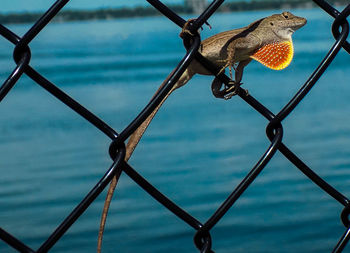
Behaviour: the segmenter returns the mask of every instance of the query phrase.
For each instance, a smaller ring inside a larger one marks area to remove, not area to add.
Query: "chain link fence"
[[[164,85],[156,94],[137,117],[122,131],[118,133],[111,127],[68,95],[30,66],[31,54],[29,45],[36,37],[59,12],[66,5],[69,0],[60,0],[55,2],[45,14],[21,37],[4,26],[0,24],[0,34],[11,43],[15,45],[13,56],[16,66],[10,76],[5,80],[0,89],[0,102],[7,96],[21,76],[25,74],[53,96],[89,122],[98,130],[110,138],[111,142],[109,154],[113,161],[111,165],[103,176],[84,198],[36,251],[0,227],[0,238],[11,247],[21,252],[47,252],[56,244],[65,233],[79,218],[111,181],[114,176],[119,177],[122,172],[127,175],[146,192],[189,226],[195,229],[194,242],[200,252],[213,252],[210,232],[243,193],[259,175],[263,169],[278,150],[282,154],[320,188],[328,194],[344,208],[340,215],[345,228],[344,234],[335,244],[333,252],[342,252],[350,237],[350,223],[349,218],[350,210],[349,199],[320,177],[304,162],[293,153],[283,142],[283,131],[282,122],[295,108],[316,83],[337,55],[342,49],[350,53],[350,45],[347,41],[349,30],[349,25],[346,19],[350,14],[350,3],[341,13],[326,1],[320,0],[313,0],[317,5],[334,18],[332,31],[335,41],[322,61],[302,87],[278,114],[274,115],[271,111],[253,97],[240,88],[238,92],[238,96],[267,119],[266,133],[271,143],[267,148],[265,152],[246,176],[207,221],[201,222],[189,214],[157,189],[125,161],[126,151],[125,142],[132,134],[148,117],[166,96],[191,61],[195,59],[200,62],[213,73],[218,73],[218,68],[198,53],[201,41],[199,36],[196,32],[220,6],[225,1],[221,0],[213,1],[191,24],[188,28],[191,33],[186,34],[183,39],[187,52],[176,68],[169,76]],[[147,0],[151,5],[174,23],[181,28],[185,25],[186,21],[161,2],[157,0]],[[220,75],[220,79],[228,85],[230,80],[228,76]]]

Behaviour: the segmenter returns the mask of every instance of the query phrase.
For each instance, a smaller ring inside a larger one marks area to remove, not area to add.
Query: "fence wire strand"
[[[29,45],[36,37],[61,10],[70,0],[57,0],[21,38],[0,23],[0,35],[11,43],[15,45],[13,56],[16,66],[0,88],[0,103],[9,93],[24,73],[40,86],[86,120],[111,139],[111,144],[108,152],[114,162],[103,176],[75,208],[62,222],[56,229],[41,245],[37,250],[32,249],[27,245],[0,227],[0,237],[7,245],[20,252],[47,252],[56,244],[65,233],[79,218],[105,188],[115,175],[119,175],[123,172],[145,191],[172,213],[195,230],[194,243],[200,252],[213,252],[210,232],[240,197],[243,193],[258,176],[278,150],[282,154],[303,173],[319,187],[345,207],[340,215],[346,231],[335,244],[333,252],[340,252],[344,249],[350,238],[350,223],[349,218],[350,210],[349,199],[324,180],[291,151],[283,142],[283,132],[282,121],[290,114],[309,92],[332,62],[342,48],[350,54],[350,45],[347,40],[349,32],[349,25],[346,18],[350,15],[350,4],[340,12],[326,1],[322,0],[313,0],[318,6],[334,18],[332,29],[335,42],[319,65],[300,89],[278,114],[274,115],[271,111],[240,87],[237,95],[259,113],[267,119],[266,133],[271,143],[251,170],[207,221],[202,223],[188,213],[162,193],[125,161],[125,142],[161,102],[174,85],[191,61],[195,59],[214,74],[218,73],[217,67],[197,52],[201,42],[199,35],[196,32],[222,4],[223,0],[212,1],[210,5],[191,24],[188,28],[195,35],[191,38],[184,36],[184,42],[187,52],[165,84],[134,120],[119,133],[78,102],[68,95],[30,66],[31,53]],[[186,21],[159,0],[147,0],[151,5],[176,25],[182,28]],[[224,74],[219,74],[219,79],[228,85],[230,78]]]

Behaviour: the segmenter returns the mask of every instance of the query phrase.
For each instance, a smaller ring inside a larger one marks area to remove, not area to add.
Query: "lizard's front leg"
[[[227,46],[226,53],[226,59],[217,61],[219,66],[222,65],[222,67],[218,74],[216,75],[221,75],[219,74],[224,73],[225,70],[228,66],[229,70],[230,77],[232,80],[232,66],[235,70],[234,63],[235,65],[235,43],[231,43]],[[223,57],[225,57],[224,55]]]
[[[240,62],[235,70],[235,81],[233,81],[229,82],[229,86],[228,87],[225,83],[225,87],[222,91],[221,88],[223,83],[222,82],[219,78],[215,77],[212,83],[211,87],[213,95],[218,98],[228,99],[237,94],[240,87],[243,74],[244,67],[248,64],[250,63],[251,59],[247,59]]]
[[[224,73],[226,68],[229,67],[229,73],[231,81],[229,86],[225,84],[225,89],[221,91],[222,82],[216,77],[213,81],[211,87],[213,95],[218,98],[225,98],[226,94],[228,93],[225,91],[233,86],[235,86],[236,81],[232,81],[232,66],[234,69],[236,73],[237,71],[235,67],[234,68],[235,60],[235,42],[231,42],[226,48],[226,53],[220,57],[226,57],[226,59],[224,60],[218,60],[216,61],[219,66],[222,65],[221,70],[215,75],[217,76],[223,73]]]

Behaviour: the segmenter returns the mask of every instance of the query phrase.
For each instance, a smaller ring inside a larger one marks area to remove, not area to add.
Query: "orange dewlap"
[[[281,42],[277,42],[269,44],[266,45],[259,49],[256,53],[249,57],[261,63],[267,67],[274,70],[280,70],[285,68],[289,65],[293,58],[294,51],[293,48],[293,44],[291,40],[289,41]]]

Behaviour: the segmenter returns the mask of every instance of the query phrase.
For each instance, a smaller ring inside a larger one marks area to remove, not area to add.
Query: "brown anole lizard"
[[[298,29],[306,24],[306,19],[301,17],[296,16],[289,12],[284,12],[281,14],[276,14],[256,21],[245,27],[220,33],[210,37],[202,41],[199,51],[204,57],[211,61],[220,68],[222,73],[228,67],[230,71],[230,76],[232,81],[232,67],[235,71],[235,80],[230,82],[232,85],[221,90],[222,82],[216,77],[212,84],[212,91],[215,97],[227,99],[235,95],[241,83],[244,68],[253,58],[269,68],[277,70],[282,69],[289,65],[293,57],[293,45],[291,35]],[[179,88],[186,84],[195,74],[208,75],[214,75],[194,59],[163,100],[145,121],[136,130],[130,137],[126,149],[126,154],[125,161],[128,161],[130,157],[151,121],[163,103],[175,89]],[[117,177],[114,177],[109,187],[102,215],[99,234],[97,251],[101,252],[102,239],[104,227],[109,207],[117,182]],[[167,80],[165,80],[161,86],[165,84]],[[186,32],[185,28],[182,32]]]

